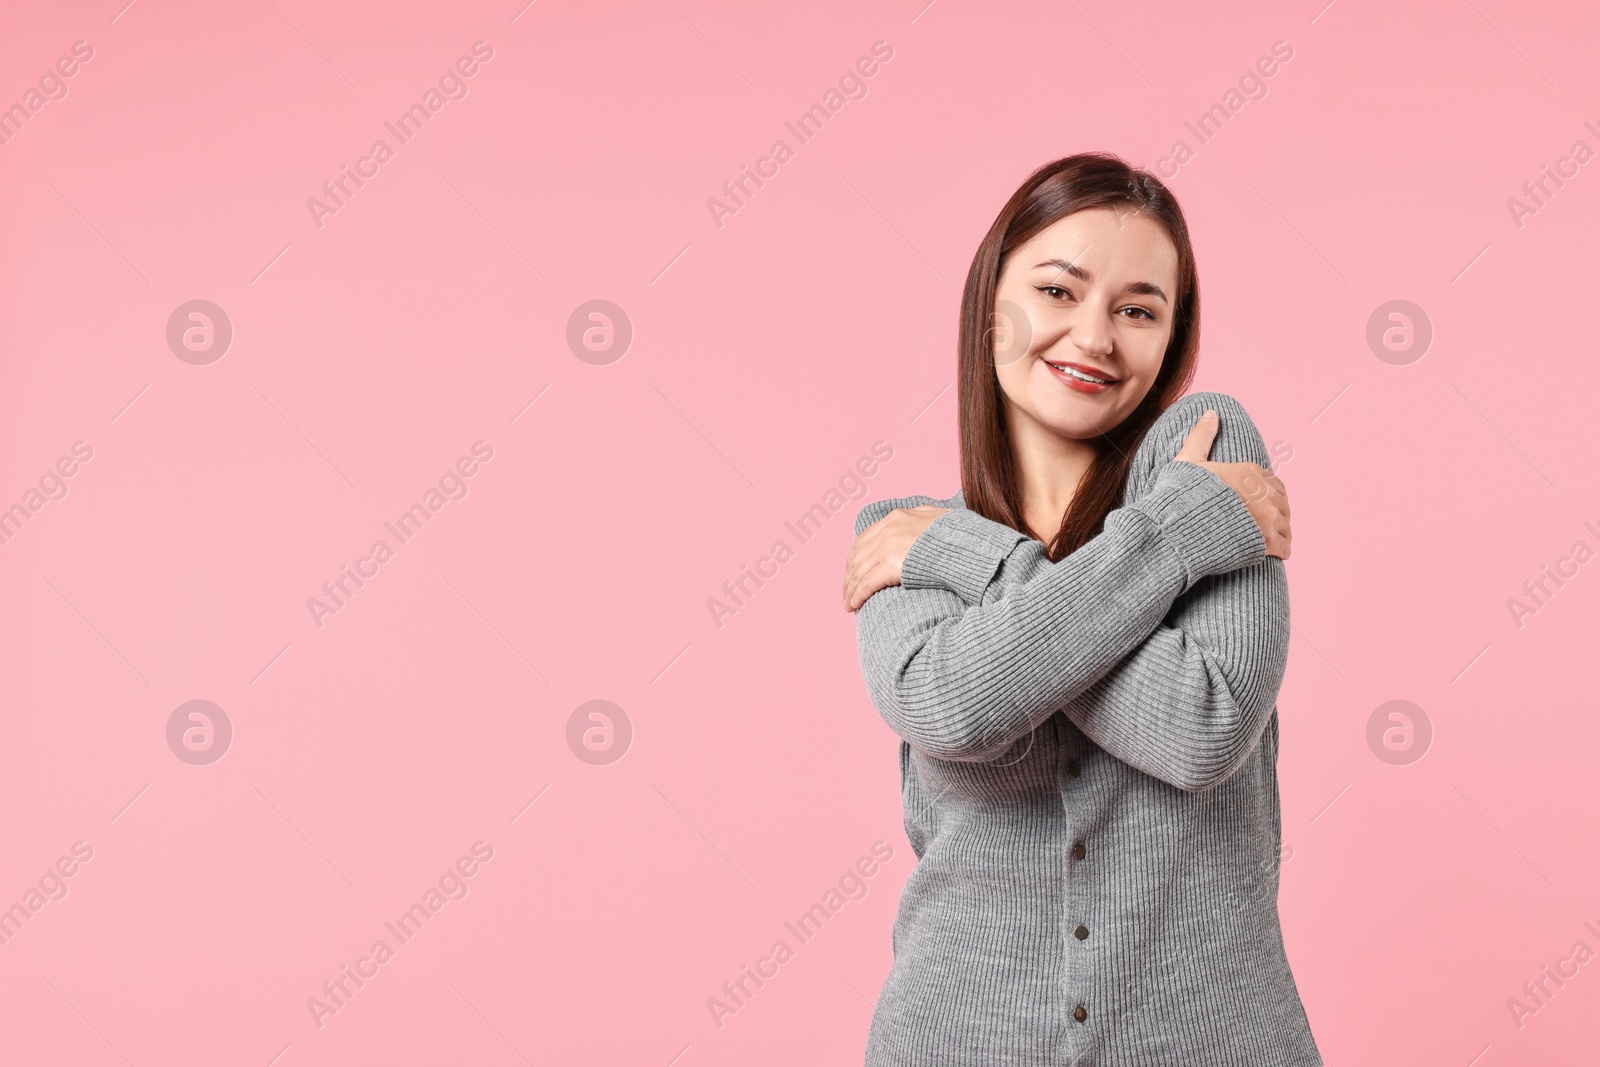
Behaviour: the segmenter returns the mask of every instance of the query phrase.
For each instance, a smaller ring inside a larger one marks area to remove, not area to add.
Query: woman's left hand
[[[900,584],[902,564],[912,545],[933,521],[950,509],[927,506],[893,509],[883,518],[869,526],[855,539],[847,558],[843,595],[845,610],[853,613],[874,593],[888,586]]]

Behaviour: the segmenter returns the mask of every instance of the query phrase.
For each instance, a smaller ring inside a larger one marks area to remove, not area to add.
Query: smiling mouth
[[[1046,364],[1060,376],[1067,378],[1073,381],[1101,387],[1108,387],[1117,383],[1120,379],[1092,372],[1075,364],[1054,362],[1046,360]]]

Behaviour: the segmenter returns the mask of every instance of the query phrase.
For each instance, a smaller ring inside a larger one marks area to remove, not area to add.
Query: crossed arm
[[[901,584],[875,592],[857,612],[858,640],[866,687],[881,715],[903,739],[937,758],[982,761],[995,758],[1058,710],[1110,754],[1183,790],[1200,791],[1224,781],[1252,751],[1270,717],[1287,660],[1288,600],[1283,560],[1264,555],[1264,541],[1243,501],[1209,470],[1172,459],[1200,412],[1210,406],[1222,416],[1210,459],[1267,464],[1265,446],[1241,405],[1223,393],[1186,396],[1163,413],[1141,444],[1129,474],[1124,506],[1109,514],[1102,533],[1059,562],[1048,561],[1042,543],[959,507],[937,518],[912,546],[902,565]],[[936,501],[917,499],[873,502],[857,515],[857,534],[893,508]]]

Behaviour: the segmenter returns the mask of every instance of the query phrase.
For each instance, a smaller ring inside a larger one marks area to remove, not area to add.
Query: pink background
[[[1294,506],[1293,645],[1281,697],[1284,933],[1315,1035],[1329,1063],[1554,1064],[1593,1054],[1600,962],[1590,962],[1520,1028],[1506,1003],[1600,924],[1594,659],[1600,563],[1589,563],[1519,629],[1506,602],[1600,524],[1594,433],[1593,278],[1600,163],[1589,163],[1519,228],[1506,202],[1600,123],[1599,18],[1570,4],[1174,4],[827,3],[771,7],[726,2],[370,4],[109,0],[13,6],[0,39],[0,104],[19,100],[80,39],[94,54],[0,151],[4,371],[0,508],[19,502],[78,440],[94,453],[0,550],[5,646],[0,907],[20,900],[77,840],[94,853],[0,950],[1,1060],[28,1064],[814,1064],[859,1062],[911,853],[901,826],[894,738],[867,701],[839,588],[854,513],[864,499],[957,488],[953,364],[959,288],[982,232],[1031,168],[1070,152],[1103,148],[1154,167],[1180,137],[1196,152],[1169,180],[1190,217],[1204,286],[1201,387],[1238,396],[1279,454]],[[320,229],[305,204],[480,39],[494,57]],[[881,839],[894,857],[720,1029],[705,1005]],[[306,604],[481,439],[494,457],[320,629]],[[479,840],[494,857],[320,1029],[306,1005]],[[568,316],[593,298],[620,305],[635,333],[622,359],[595,366],[567,347]],[[1367,745],[1368,717],[1389,699],[1415,701],[1433,725],[1425,758],[1392,766]],[[168,717],[195,698],[221,706],[235,733],[223,759],[192,766],[167,746]],[[221,360],[192,366],[167,346],[167,319],[194,298],[219,304],[235,333]],[[1395,298],[1424,308],[1435,335],[1423,358],[1394,366],[1367,346],[1368,317]],[[623,708],[634,734],[620,761],[591,766],[567,745],[568,717],[592,698]],[[808,145],[784,130],[880,39],[894,55]],[[784,531],[880,440],[894,455],[808,545]],[[1209,144],[1185,130],[1278,40],[1294,53]],[[705,202],[782,137],[796,154],[720,229]],[[795,556],[719,629],[706,602],[782,538]]]

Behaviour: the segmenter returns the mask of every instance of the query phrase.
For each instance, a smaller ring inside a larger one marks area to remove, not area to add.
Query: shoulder
[[[1219,426],[1208,458],[1217,462],[1253,462],[1268,466],[1268,455],[1260,433],[1244,406],[1232,395],[1214,390],[1185,394],[1162,412],[1140,443],[1133,466],[1133,473],[1152,474],[1173,459],[1205,410],[1215,410],[1219,417]]]
[[[1185,435],[1202,413],[1208,409],[1217,411],[1222,420],[1223,429],[1231,422],[1237,426],[1251,429],[1255,428],[1250,416],[1240,401],[1230,394],[1218,391],[1204,391],[1185,394],[1163,411],[1156,421],[1155,426],[1182,424],[1182,431]]]
[[[872,501],[863,506],[858,512],[855,521],[854,532],[857,537],[867,528],[887,515],[890,511],[901,508],[912,508],[922,506],[929,506],[949,509],[965,507],[959,490],[955,495],[947,498],[937,498],[920,494]]]

